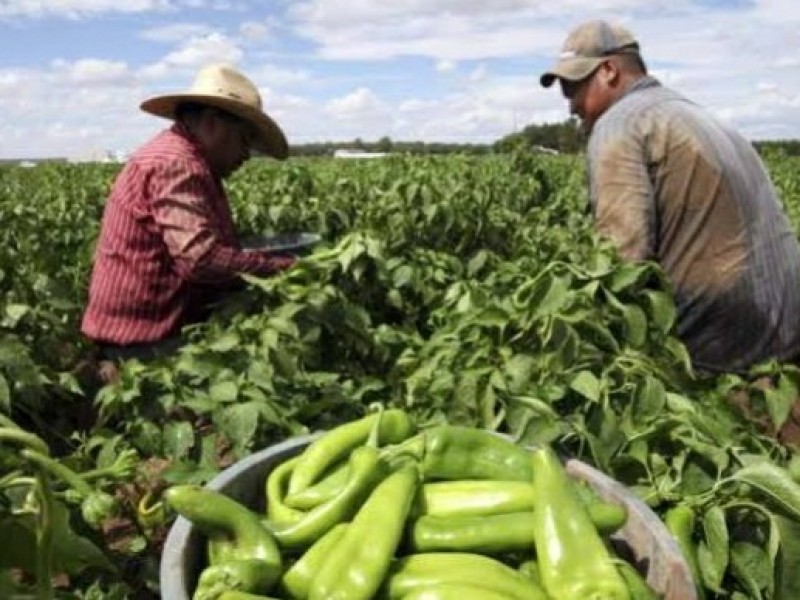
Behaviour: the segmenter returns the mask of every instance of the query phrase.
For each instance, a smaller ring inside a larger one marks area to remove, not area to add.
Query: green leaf
[[[563,277],[558,277],[554,276],[551,280],[550,284],[544,296],[536,306],[534,314],[537,318],[542,316],[554,314],[561,310],[567,301],[571,283],[570,279]]]
[[[798,389],[794,381],[788,376],[782,374],[778,377],[777,386],[764,389],[764,394],[769,413],[773,423],[776,429],[780,429],[787,420],[794,404],[800,394],[798,394]]]
[[[77,574],[90,567],[97,567],[110,571],[116,571],[115,567],[97,546],[88,539],[75,533],[69,522],[69,511],[62,502],[56,501],[53,506],[51,525],[53,529],[53,566],[55,570],[72,575]],[[35,571],[36,549],[36,534],[37,526],[32,515],[22,515],[14,516],[7,514],[0,518],[0,540],[13,540],[13,544],[4,544],[0,552],[0,568],[21,568],[29,572]]]
[[[703,528],[705,536],[705,541],[701,542],[698,548],[698,558],[704,582],[711,590],[722,592],[722,582],[729,563],[729,535],[724,513],[720,507],[715,506],[703,513]]]
[[[641,286],[649,276],[652,267],[646,263],[625,262],[620,264],[611,276],[608,286],[612,292],[617,293],[630,288]]]
[[[505,375],[508,381],[507,386],[509,392],[513,394],[520,394],[525,392],[530,380],[535,363],[535,359],[531,356],[523,354],[515,354],[505,365]]]
[[[163,441],[165,455],[174,458],[183,458],[186,454],[194,445],[194,429],[190,423],[182,421],[180,422],[169,422],[164,426]]]
[[[209,390],[209,396],[214,402],[221,403],[227,403],[235,401],[238,396],[238,385],[232,381],[220,381],[212,384]]]
[[[623,307],[623,317],[625,324],[626,337],[629,345],[634,348],[641,348],[646,343],[648,330],[646,313],[638,306],[630,304]]]
[[[214,352],[226,352],[231,350],[240,344],[240,339],[238,335],[233,332],[226,332],[226,333],[210,342],[209,349]]]
[[[734,576],[742,585],[748,593],[749,598],[760,600],[763,596],[761,592],[772,583],[772,572],[769,559],[765,551],[760,547],[754,544],[746,542],[735,542],[731,545],[730,552],[731,570]]]
[[[215,415],[215,422],[218,426],[220,432],[240,450],[246,449],[251,442],[258,426],[260,410],[259,404],[255,402],[246,402],[227,406]]]
[[[5,318],[3,322],[4,325],[13,329],[18,325],[19,321],[32,311],[30,306],[23,304],[8,304],[5,308]]]
[[[591,371],[580,371],[573,379],[570,384],[570,388],[593,402],[599,402],[601,391],[601,382]]]
[[[0,409],[2,409],[6,412],[9,412],[11,407],[11,394],[10,389],[8,383],[6,379],[2,373],[0,373]]]
[[[800,597],[800,578],[798,574],[800,570],[800,522],[777,515],[773,515],[773,519],[780,534],[780,546],[775,573],[775,600],[794,600]]]
[[[800,484],[794,481],[786,469],[765,460],[743,467],[725,480],[744,482],[759,491],[770,505],[785,512],[790,517],[800,521]]]
[[[630,410],[634,422],[639,423],[646,423],[658,417],[662,414],[666,404],[666,390],[664,384],[658,379],[648,374],[644,379],[637,387]]]
[[[664,334],[669,334],[675,322],[677,315],[674,302],[670,295],[662,291],[650,290],[642,291],[646,298],[649,308],[652,323]]]

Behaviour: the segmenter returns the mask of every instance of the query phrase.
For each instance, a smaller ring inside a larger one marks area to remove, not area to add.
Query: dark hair
[[[622,52],[615,55],[619,57],[624,67],[628,70],[639,72],[645,75],[647,74],[647,67],[645,62],[638,52]]]
[[[242,120],[232,113],[211,105],[192,101],[178,103],[175,108],[174,115],[175,120],[185,123],[192,122],[196,122],[204,112],[210,111],[224,119],[233,122],[238,122]]]

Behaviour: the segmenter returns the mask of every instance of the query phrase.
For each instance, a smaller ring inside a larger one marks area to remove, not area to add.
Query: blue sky
[[[470,142],[491,142],[526,124],[562,121],[568,113],[557,90],[538,87],[538,75],[551,63],[568,31],[584,19],[601,18],[626,24],[637,35],[653,75],[705,106],[751,139],[800,138],[800,4],[795,0],[398,0],[271,0],[0,0],[0,158],[62,156],[74,159],[96,158],[110,152],[128,153],[168,123],[140,112],[137,105],[148,96],[188,89],[198,69],[209,62],[235,63],[260,86],[267,111],[282,125],[291,144],[329,140],[380,139]]]

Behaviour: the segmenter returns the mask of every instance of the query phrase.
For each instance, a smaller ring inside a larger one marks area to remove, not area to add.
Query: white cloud
[[[244,54],[235,41],[220,33],[215,32],[204,36],[192,37],[184,42],[177,48],[158,61],[142,68],[140,72],[142,76],[148,79],[163,79],[177,73],[184,75],[188,72],[194,72],[208,63],[224,62],[235,64],[239,63]]]
[[[353,120],[372,119],[386,115],[389,111],[388,106],[382,101],[370,90],[366,88],[359,88],[348,95],[328,101],[325,106],[325,113],[336,119],[345,120]]]
[[[480,82],[486,79],[488,75],[488,68],[486,64],[482,63],[475,68],[469,75],[469,80],[474,83]]]
[[[171,24],[145,30],[140,33],[140,37],[145,40],[161,42],[177,42],[184,40],[188,37],[200,37],[208,35],[214,32],[213,28],[205,24],[197,23],[171,23]]]
[[[173,4],[168,0],[14,0],[0,0],[0,18],[16,17],[29,18],[39,18],[47,16],[57,16],[69,18],[78,18],[105,13],[134,13],[167,10],[173,8]]]
[[[445,73],[454,71],[456,68],[456,63],[451,60],[438,60],[435,67],[438,72]]]

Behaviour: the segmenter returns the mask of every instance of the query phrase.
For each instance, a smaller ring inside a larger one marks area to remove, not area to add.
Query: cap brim
[[[289,152],[288,143],[283,132],[274,120],[265,113],[236,101],[217,96],[197,94],[171,94],[148,99],[141,103],[140,109],[150,114],[169,119],[175,119],[175,110],[178,104],[186,102],[194,102],[219,108],[237,116],[251,124],[257,133],[257,137],[253,149],[257,153],[267,155],[280,160],[287,158]]]
[[[539,84],[548,89],[557,79],[561,79],[574,82],[582,80],[589,76],[602,62],[605,59],[601,57],[571,57],[559,61],[548,71],[541,75]]]

